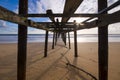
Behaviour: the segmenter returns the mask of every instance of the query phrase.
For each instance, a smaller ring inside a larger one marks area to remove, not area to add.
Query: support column
[[[77,32],[78,31],[74,30],[74,47],[75,57],[78,57],[77,44]]]
[[[57,32],[55,32],[55,46],[57,43]]]
[[[55,31],[53,34],[53,38],[52,49],[54,49],[55,39]]]
[[[66,44],[66,34],[65,32],[64,36],[65,46]]]
[[[44,55],[44,57],[47,57],[48,47],[48,31],[46,31],[45,42]]]
[[[70,37],[70,33],[68,31],[68,39],[69,45],[69,49],[71,49]]]
[[[17,63],[17,80],[26,80],[26,65],[27,51],[27,26],[19,25],[18,26],[18,48]],[[28,14],[28,0],[19,0],[19,13],[20,15],[23,14],[25,15]]]
[[[98,54],[99,68],[99,80],[108,80],[108,25],[104,26],[99,26],[98,29],[99,45],[98,48]],[[98,0],[98,11],[100,11],[105,8],[107,7],[107,0]],[[97,18],[100,20],[101,20],[101,17]],[[107,14],[107,12],[103,13],[106,14]]]
[[[66,33],[62,33],[61,36],[64,43],[66,46]]]

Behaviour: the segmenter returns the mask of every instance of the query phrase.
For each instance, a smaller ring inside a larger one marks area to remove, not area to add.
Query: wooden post
[[[48,47],[48,31],[46,31],[45,42],[44,55],[44,57],[47,57]]]
[[[26,65],[27,51],[27,26],[19,25],[18,26],[18,48],[17,63],[17,80],[26,80]],[[22,15],[20,14],[24,15],[28,14],[28,0],[19,0],[19,14]]]
[[[68,39],[69,45],[69,49],[71,49],[70,38],[70,33],[68,31]]]
[[[78,31],[74,30],[74,47],[75,57],[78,57],[77,44],[77,32]]]
[[[77,37],[76,24],[76,20],[74,20],[74,27],[75,25],[74,32],[74,47],[75,57],[78,57],[77,44]]]
[[[55,39],[55,31],[53,34],[53,38],[52,49],[54,49]]]
[[[66,44],[66,34],[65,32],[64,36],[65,46]]]
[[[66,33],[62,33],[61,36],[62,39],[65,45],[66,45]]]
[[[55,32],[55,46],[57,43],[57,32]]]
[[[99,80],[108,80],[108,25],[104,26],[99,26],[98,29],[99,45],[98,50],[98,54],[99,68]],[[107,7],[107,0],[98,0],[98,11],[100,11],[105,8]],[[97,18],[100,20],[101,18],[102,17]],[[107,14],[107,12],[103,13],[106,14]]]

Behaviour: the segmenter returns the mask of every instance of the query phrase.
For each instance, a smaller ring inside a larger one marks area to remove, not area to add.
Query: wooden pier
[[[53,32],[53,38],[52,49],[54,49],[57,44],[59,35],[61,35],[61,37],[65,45],[67,44],[66,39],[67,41],[67,33],[68,35],[69,49],[71,49],[70,34],[70,32],[74,32],[74,56],[77,57],[81,54],[78,54],[77,43],[77,32],[78,30],[94,28],[94,27],[98,27],[98,39],[99,37],[98,44],[98,63],[99,61],[98,68],[99,72],[98,77],[99,75],[99,80],[108,80],[108,54],[109,56],[108,47],[108,25],[115,23],[120,22],[120,10],[110,14],[108,14],[108,11],[120,5],[120,0],[116,1],[115,3],[108,7],[107,6],[107,0],[98,0],[98,13],[96,14],[75,14],[75,12],[84,0],[66,0],[63,13],[54,14],[52,11],[53,10],[48,10],[47,9],[46,14],[28,14],[28,0],[19,0],[19,14],[13,13],[15,12],[10,11],[5,8],[1,6],[0,7],[0,20],[3,20],[18,24],[18,48],[17,67],[17,80],[26,80],[26,68],[27,50],[27,28],[28,26],[46,31],[45,39],[44,56],[45,57],[47,57],[48,47],[48,36],[49,32]],[[53,22],[35,22],[27,18],[29,18],[30,17],[48,17]],[[82,22],[78,25],[77,25],[75,21],[71,22],[68,22],[68,20],[72,17],[82,17],[87,18],[85,17],[90,17],[90,18]],[[55,17],[61,17],[62,19],[60,22],[57,18],[57,20],[55,20]],[[98,19],[91,21],[90,20],[94,18],[98,18]]]

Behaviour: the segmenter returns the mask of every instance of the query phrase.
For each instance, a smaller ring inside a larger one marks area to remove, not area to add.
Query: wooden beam
[[[66,41],[66,33],[64,33],[64,40],[65,46],[67,44]]]
[[[55,29],[64,28],[68,28],[66,29],[71,28],[75,28],[74,25],[65,25],[63,26],[56,27],[54,26],[49,26],[49,28],[57,28]]]
[[[52,49],[54,49],[55,41],[55,32],[53,32],[53,40],[52,45]]]
[[[82,23],[82,26],[81,24],[79,25],[78,26],[77,30],[86,29],[97,27],[101,27],[107,25],[115,23],[120,22],[120,11],[118,11],[109,15],[106,14],[106,16],[100,16],[100,17],[99,21],[98,19],[90,22]]]
[[[100,21],[99,19],[97,23],[99,25],[97,26],[102,26],[111,24],[115,23],[120,22],[120,10],[110,15],[103,16],[99,16],[101,17]]]
[[[57,37],[58,33],[56,31],[55,33],[55,45],[57,45],[57,39],[58,35]]]
[[[78,31],[74,30],[74,49],[75,55],[73,56],[78,57],[77,44],[77,32]]]
[[[98,44],[99,42],[98,47],[98,61],[99,63],[98,64],[99,68],[98,66],[99,70],[99,80],[108,80],[108,25],[104,25],[106,26],[99,26],[98,29],[98,40],[99,40]],[[100,11],[107,7],[107,0],[102,1],[104,0],[98,0],[98,11]],[[99,16],[98,21],[100,20],[100,22],[102,17],[100,17]],[[107,10],[106,12],[103,13],[106,14],[107,14]]]
[[[36,23],[42,24],[46,24],[53,25],[55,23],[51,22],[38,22]],[[73,22],[68,22],[65,24],[73,24]]]
[[[70,38],[70,33],[68,31],[68,39],[69,45],[69,49],[71,49],[71,45]]]
[[[88,13],[82,14],[75,14],[77,13],[70,15],[66,15],[58,13],[59,14],[32,14],[24,15],[22,16],[31,17],[50,17],[48,16],[55,17],[97,17],[101,15],[95,14],[86,14]]]
[[[50,30],[47,28],[43,25],[37,23],[31,20],[28,20],[27,17],[24,17],[17,14],[4,8],[1,6],[0,7],[0,19],[3,20],[8,21],[13,23],[20,24],[26,26],[28,26],[40,29],[45,30]]]
[[[108,15],[108,14],[104,14],[103,15],[101,14],[101,16],[98,17],[101,17],[101,19],[99,20],[98,19],[90,22],[81,23],[81,24],[77,25],[79,27],[77,28],[79,31],[81,29],[93,28],[99,26],[109,25],[109,24],[117,23],[117,22],[120,22],[120,10]],[[66,24],[64,22],[65,26],[62,27],[62,28],[67,28],[68,27],[68,28],[73,28],[74,26],[73,25],[75,24],[73,22],[67,22]],[[53,26],[51,26],[49,28],[54,28]],[[40,24],[46,24],[41,22],[41,21]],[[49,24],[51,24],[51,22]],[[82,24],[82,25],[81,25]]]
[[[55,23],[55,17],[50,15],[54,15],[53,14],[52,10],[47,10],[47,12],[46,10],[47,14],[52,22]]]
[[[61,36],[62,40],[66,46],[66,33],[64,32],[65,33],[61,33]]]
[[[113,13],[108,15],[106,14],[103,15],[105,16],[98,16],[102,18],[98,20],[98,19],[93,21],[84,23],[79,23],[81,24],[77,25],[77,30],[86,29],[97,27],[99,27],[111,24],[115,23],[120,22],[120,10],[118,11],[117,11]],[[66,25],[62,27],[62,30],[65,31],[70,32],[68,31],[73,31],[72,27],[73,29],[74,27],[74,23],[73,22],[70,22],[66,23]],[[64,30],[64,28],[71,28],[71,30]],[[53,26],[48,27],[51,29],[54,28]],[[54,30],[55,29],[53,29],[53,30]],[[56,29],[56,31],[57,31],[57,30]]]
[[[82,2],[84,0],[66,0],[63,13],[65,15],[73,15],[76,10]],[[69,17],[65,18],[67,17],[62,17],[62,21],[60,22],[66,22],[71,18]]]
[[[60,33],[64,33],[74,31],[73,29],[69,30],[62,30],[62,32],[61,32],[58,30],[54,31],[54,29],[52,29],[51,32],[56,32],[62,34]],[[58,35],[59,35],[59,34],[58,33]]]
[[[44,53],[44,57],[47,57],[48,47],[48,31],[46,31],[45,40],[45,44]]]
[[[18,48],[17,63],[17,80],[26,80],[26,62],[27,58],[26,60],[27,56],[27,26],[23,25],[20,25],[19,23],[18,27],[19,25],[18,30]],[[19,14],[27,14],[28,12],[28,0],[19,0]],[[5,15],[8,16],[10,15]]]

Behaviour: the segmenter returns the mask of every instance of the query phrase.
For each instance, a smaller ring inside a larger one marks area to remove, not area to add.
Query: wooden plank
[[[99,26],[98,29],[98,63],[99,61],[98,65],[99,67],[98,66],[99,71],[99,75],[97,76],[99,76],[99,80],[108,80],[108,25],[104,25],[106,26]],[[100,11],[107,7],[107,0],[102,1],[104,0],[98,0],[98,11]],[[102,17],[99,17],[98,20],[101,20]],[[103,13],[106,14],[107,14],[107,10],[106,12]]]
[[[45,30],[50,30],[47,28],[43,25],[37,23],[31,20],[29,20],[25,17],[19,15],[13,12],[6,9],[1,6],[0,7],[0,19],[3,20],[8,21],[13,23],[20,24],[26,26],[28,26],[40,29]]]
[[[77,32],[78,31],[74,30],[74,49],[75,55],[73,56],[78,57],[77,44]]]
[[[71,49],[71,44],[70,37],[70,33],[68,31],[68,39],[69,45],[69,49]]]
[[[95,14],[89,14],[91,13],[87,14],[88,13],[82,14],[77,14],[77,13],[70,15],[66,15],[58,13],[56,14],[32,14],[24,15],[22,16],[31,17],[50,17],[48,16],[55,17],[97,17],[101,15]]]
[[[66,33],[64,32],[65,33],[61,33],[61,36],[62,40],[66,46]]]
[[[74,13],[79,6],[81,4],[83,0],[66,0],[63,13],[65,15],[70,15],[74,14]],[[69,17],[65,18],[67,17],[62,17],[62,21],[60,22],[66,22],[71,18]]]
[[[53,14],[52,10],[47,10],[47,14],[52,22],[55,23],[55,17],[51,15],[53,15]]]
[[[102,18],[98,21],[98,26],[102,26],[115,23],[120,22],[120,10],[110,15],[103,16],[99,16]]]
[[[64,26],[57,27],[53,26],[48,27],[51,28],[57,28],[55,29],[64,28],[68,28],[66,29],[71,28],[75,28],[74,25],[66,25]]]
[[[17,80],[26,80],[26,66],[27,52],[27,26],[23,25],[17,25],[19,26],[18,29],[18,48],[17,63]],[[19,14],[27,14],[28,12],[28,0],[19,0]]]
[[[48,31],[46,31],[45,40],[45,44],[44,53],[44,57],[47,57],[48,47]]]
[[[67,44],[66,41],[66,33],[64,33],[64,40],[65,46]]]
[[[53,40],[52,45],[52,49],[54,49],[55,39],[55,32],[53,32]]]
[[[55,32],[55,45],[57,45],[57,36],[59,31],[57,32]]]
[[[97,27],[101,27],[107,25],[115,23],[120,22],[120,11],[118,11],[109,15],[103,16],[99,16],[102,17],[98,20],[99,19],[89,22],[83,23],[83,24],[78,26],[77,30],[86,29]]]

